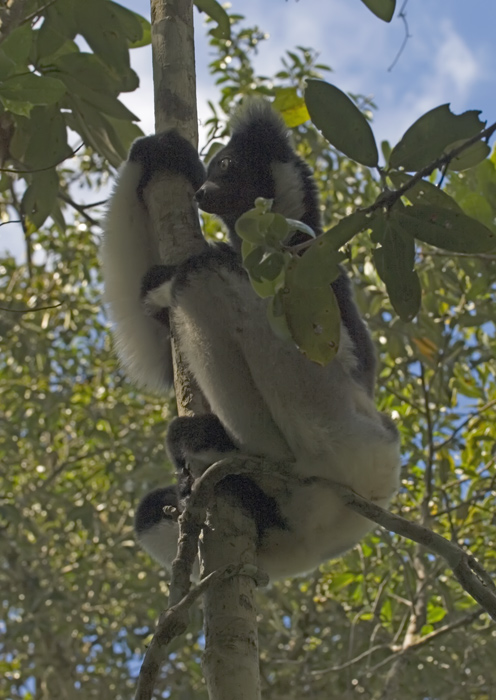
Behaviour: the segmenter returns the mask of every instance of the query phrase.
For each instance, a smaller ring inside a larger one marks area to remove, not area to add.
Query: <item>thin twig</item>
[[[395,190],[384,191],[373,204],[359,211],[367,214],[375,211],[380,208],[385,208],[389,209],[409,190],[416,184],[425,177],[429,176],[433,171],[440,168],[452,160],[475,143],[484,139],[488,140],[496,130],[496,122],[469,139],[459,146],[444,154],[428,165],[419,171],[402,186]]]
[[[405,35],[403,41],[397,54],[393,61],[387,70],[390,72],[393,70],[404,50],[408,41],[412,36],[409,32],[409,27],[405,10],[409,0],[405,0],[397,17],[402,20],[404,25]]]
[[[14,309],[0,306],[0,310],[10,313],[25,314],[45,310],[53,309],[62,306],[62,302],[58,302],[52,305],[35,307],[26,309]]]

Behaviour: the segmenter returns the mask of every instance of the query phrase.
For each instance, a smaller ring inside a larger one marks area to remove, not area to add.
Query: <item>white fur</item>
[[[145,208],[139,201],[136,193],[142,167],[136,163],[128,162],[122,167],[107,213],[102,251],[103,274],[105,283],[104,301],[108,305],[118,356],[128,377],[141,387],[164,390],[167,385],[167,369],[170,356],[170,341],[165,327],[144,313],[140,292],[142,278],[151,266],[160,262],[149,231],[149,219]]]
[[[171,570],[173,561],[176,556],[179,531],[177,523],[164,518],[158,525],[143,531],[139,534],[139,542],[145,551],[169,571]],[[199,575],[199,563],[197,559],[193,567],[193,578],[198,581]]]
[[[303,217],[305,210],[303,199],[304,194],[302,182],[298,172],[293,163],[274,162],[271,167],[275,186],[275,194],[273,207],[273,211],[282,214],[287,218],[299,220]]]

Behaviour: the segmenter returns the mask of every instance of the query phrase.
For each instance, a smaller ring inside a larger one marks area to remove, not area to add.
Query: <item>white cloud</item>
[[[425,112],[439,105],[447,102],[452,104],[452,110],[458,113],[473,106],[469,104],[471,96],[477,84],[484,79],[484,60],[482,51],[471,50],[449,21],[445,20],[436,28],[435,32],[427,32],[417,46],[412,47],[414,69],[408,73],[401,69],[402,83],[380,87],[375,96],[380,107],[376,116],[374,129],[380,138],[388,138],[393,144],[408,127]]]
[[[440,80],[444,81],[447,88],[454,89],[459,97],[465,98],[472,87],[482,74],[482,67],[475,54],[455,31],[448,21],[444,21],[441,30],[442,39],[435,58],[435,70]]]

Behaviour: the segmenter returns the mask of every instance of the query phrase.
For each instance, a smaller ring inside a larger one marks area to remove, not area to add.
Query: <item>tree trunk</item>
[[[206,647],[203,662],[210,698],[217,700],[255,700],[260,697],[256,611],[254,599],[255,582],[250,576],[242,575],[212,584],[204,597],[204,616]],[[151,0],[153,61],[155,104],[155,119],[157,131],[173,126],[197,146],[197,122],[192,0]],[[146,198],[162,264],[176,264],[201,251],[207,245],[201,233],[196,210],[191,205],[193,193],[183,178],[166,174],[156,177],[147,189]],[[208,525],[204,530],[204,545],[202,549],[202,569],[203,575],[231,563],[255,563],[256,530],[253,521],[225,497],[219,497],[208,510]],[[180,414],[205,412],[208,408],[193,378],[189,375],[175,351],[175,379],[176,397]]]

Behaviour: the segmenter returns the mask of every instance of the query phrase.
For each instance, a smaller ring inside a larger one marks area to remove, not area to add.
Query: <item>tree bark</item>
[[[230,700],[255,700],[260,697],[260,689],[254,579],[245,575],[237,575],[229,579],[214,582],[204,595],[204,617],[206,644],[203,664],[210,698]],[[197,120],[192,0],[151,0],[153,63],[155,101],[155,121],[157,131],[175,126],[182,134],[197,146]],[[177,264],[204,249],[207,244],[201,232],[191,186],[181,177],[166,174],[155,177],[145,194],[161,263]],[[228,564],[255,563],[256,530],[253,521],[226,497],[217,497],[208,510],[208,525],[204,530],[201,567],[203,576]],[[201,413],[209,409],[204,398],[175,350],[175,387],[179,414]],[[171,597],[175,603],[179,594],[174,594],[171,582]]]

